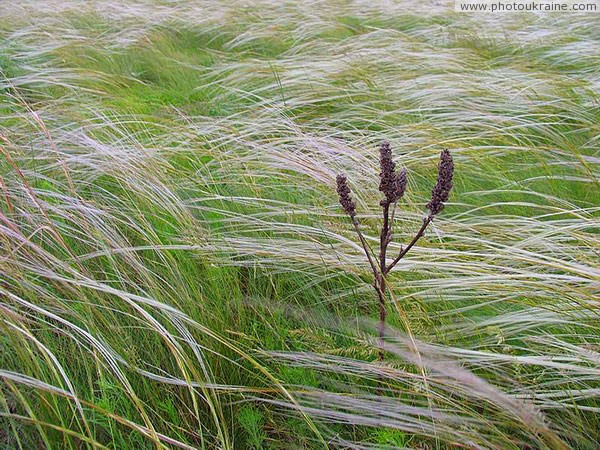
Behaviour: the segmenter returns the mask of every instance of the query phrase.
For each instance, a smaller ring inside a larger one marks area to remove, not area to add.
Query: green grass
[[[230,2],[95,2],[87,5],[47,0],[2,6],[0,57],[0,447],[10,449],[128,449],[181,448],[216,449],[411,448],[594,449],[600,437],[598,290],[600,114],[596,17],[571,14],[536,17],[524,15],[474,17],[452,13],[452,5],[418,6],[412,2],[262,2],[242,8]],[[390,278],[389,339],[384,367],[378,364],[374,326],[377,309],[367,263],[335,196],[335,174],[346,172],[353,188],[364,233],[374,246],[378,238],[377,143],[390,139],[399,165],[409,170],[409,187],[396,219],[393,255],[418,228],[433,185],[438,151],[449,147],[455,159],[456,177],[449,205]]]

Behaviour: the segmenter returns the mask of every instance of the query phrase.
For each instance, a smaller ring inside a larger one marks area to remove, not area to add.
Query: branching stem
[[[371,267],[376,280],[379,279],[379,270],[376,262],[373,258],[371,254],[372,250],[366,241],[360,229],[358,221],[354,216],[352,222],[355,230],[358,236],[366,256]]]
[[[423,218],[423,223],[421,227],[410,243],[404,248],[400,252],[400,253],[394,260],[386,269],[383,274],[389,273],[395,266],[410,250],[423,235],[427,227],[433,219],[431,215]]]
[[[384,349],[385,325],[387,312],[386,311],[386,283],[385,279],[386,269],[386,259],[387,247],[390,241],[390,202],[384,202],[382,206],[383,223],[380,234],[380,253],[379,257],[380,267],[380,274],[375,287],[377,291],[379,302],[379,340],[380,348],[378,354],[378,360],[383,362],[384,356]]]
[[[378,361],[384,361],[384,352],[386,320],[387,313],[386,308],[387,291],[386,276],[413,247],[424,234],[427,227],[432,221],[435,215],[442,210],[452,188],[452,182],[454,166],[450,152],[446,149],[441,152],[438,167],[438,180],[432,191],[431,200],[426,204],[430,214],[423,218],[423,223],[413,238],[391,263],[387,266],[387,249],[392,239],[392,233],[397,203],[404,193],[406,185],[406,170],[396,173],[389,142],[385,141],[380,144],[380,180],[379,189],[385,196],[381,202],[383,223],[380,231],[379,254],[377,259],[360,230],[359,222],[356,218],[356,204],[352,198],[346,175],[338,174],[336,178],[337,190],[341,206],[351,219],[374,275],[373,287],[376,291],[379,302],[379,344]]]

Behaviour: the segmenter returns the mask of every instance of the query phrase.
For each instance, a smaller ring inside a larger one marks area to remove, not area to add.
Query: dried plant
[[[428,213],[423,219],[423,223],[413,238],[399,253],[391,263],[387,264],[387,251],[392,238],[393,224],[397,203],[403,196],[406,188],[407,176],[405,168],[397,174],[389,142],[385,141],[380,144],[380,180],[379,189],[384,196],[380,203],[382,210],[382,226],[380,232],[379,255],[375,256],[362,234],[356,214],[356,206],[352,198],[346,175],[340,173],[336,178],[340,204],[351,219],[374,275],[373,286],[377,294],[379,302],[379,329],[380,349],[378,355],[378,360],[384,360],[384,344],[386,320],[386,299],[387,295],[386,276],[409,251],[424,234],[427,227],[432,221],[435,215],[442,211],[451,191],[454,168],[452,156],[447,149],[443,150],[440,155],[437,183],[432,190],[432,196],[427,205]]]

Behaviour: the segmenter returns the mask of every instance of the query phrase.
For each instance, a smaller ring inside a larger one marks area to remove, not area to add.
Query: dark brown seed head
[[[407,181],[407,174],[406,169],[401,169],[400,173],[396,174],[395,185],[395,201],[399,200],[404,194],[405,192]]]
[[[396,166],[392,158],[392,154],[390,145],[388,141],[383,141],[380,146],[380,181],[379,190],[385,195],[385,199],[380,202],[381,206],[389,205],[399,200],[404,194],[406,186],[406,169],[397,174],[395,171]]]
[[[452,181],[454,169],[453,160],[449,151],[446,149],[441,152],[438,167],[438,177],[437,182],[432,191],[432,197],[427,206],[430,212],[430,216],[432,217],[440,212],[444,207],[444,202],[448,201],[449,194],[453,186]]]
[[[379,190],[385,195],[385,199],[381,203],[382,206],[388,205],[396,201],[397,197],[397,178],[395,172],[395,163],[393,162],[391,148],[388,141],[383,141],[380,146],[380,179]]]
[[[353,219],[356,215],[356,209],[355,204],[350,195],[351,191],[348,185],[347,178],[344,174],[338,174],[336,178],[337,188],[337,192],[339,196],[339,200],[340,204],[346,213]]]

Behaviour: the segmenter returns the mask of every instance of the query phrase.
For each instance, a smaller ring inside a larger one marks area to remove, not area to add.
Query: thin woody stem
[[[410,250],[423,235],[427,227],[431,222],[433,220],[433,216],[429,215],[423,219],[423,223],[421,227],[410,243],[403,249],[402,249],[400,253],[388,267],[384,270],[384,274],[389,273],[393,268]]]
[[[394,222],[396,209],[397,205],[397,201],[393,203],[391,212],[390,216],[390,220],[388,230],[388,236],[387,240],[388,244],[391,242],[391,238],[393,229]]]
[[[354,217],[352,217],[352,222],[360,241],[366,256],[374,274],[375,280],[378,280],[380,276],[379,274],[379,270],[377,266],[376,262],[371,255],[372,251],[365,238],[360,230],[358,220]]]
[[[379,324],[378,328],[379,334],[379,342],[378,361],[383,361],[385,353],[384,347],[385,341],[384,342],[385,334],[385,327],[387,314],[386,305],[386,284],[384,276],[382,275],[379,281],[379,285],[374,286],[377,292],[378,297],[379,301]]]
[[[383,204],[383,224],[381,229],[380,238],[380,256],[379,254],[380,270],[383,275],[386,269],[386,255],[389,236],[390,223],[389,221],[390,203]]]
[[[378,354],[378,360],[381,361],[384,359],[384,350],[385,324],[387,312],[386,309],[386,283],[384,278],[386,267],[386,257],[387,247],[389,243],[390,234],[390,203],[386,202],[382,207],[383,223],[380,236],[380,253],[379,257],[380,267],[380,276],[378,282],[378,286],[374,286],[377,291],[379,302],[379,336],[380,348]]]

